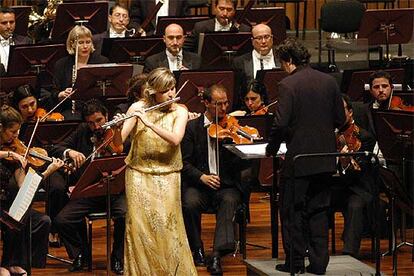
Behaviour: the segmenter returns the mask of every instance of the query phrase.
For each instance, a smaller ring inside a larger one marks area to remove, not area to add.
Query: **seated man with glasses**
[[[184,30],[180,25],[174,23],[167,26],[164,33],[163,39],[166,46],[166,50],[154,55],[148,57],[145,61],[144,72],[149,72],[159,67],[165,67],[170,69],[170,71],[189,70],[199,69],[201,65],[201,59],[198,55],[191,52],[185,51],[182,49],[184,44],[185,39]]]
[[[103,40],[105,38],[117,38],[132,37],[139,33],[139,36],[144,36],[147,34],[139,26],[135,27],[129,27],[130,19],[129,14],[129,10],[123,5],[118,3],[111,7],[109,11],[108,19],[109,25],[109,29],[102,33],[94,35],[93,38],[94,44],[98,53],[101,53]]]

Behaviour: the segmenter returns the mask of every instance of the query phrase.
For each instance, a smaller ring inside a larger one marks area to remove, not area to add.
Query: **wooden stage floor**
[[[250,246],[247,246],[247,259],[271,259],[271,252],[270,248],[271,244],[269,201],[264,193],[253,193],[250,204],[251,214],[251,222],[247,228],[247,239],[248,243],[269,247],[269,249],[262,249]],[[94,271],[90,272],[71,273],[67,271],[67,265],[50,259],[49,258],[46,269],[33,269],[33,275],[45,276],[46,275],[106,275],[106,267],[105,263],[106,259],[105,225],[105,221],[95,221],[93,229],[93,261]],[[398,276],[410,276],[414,275],[414,264],[411,260],[411,248],[405,246],[398,252]],[[246,267],[240,254],[235,257],[229,256],[224,258],[222,263],[224,272],[224,275],[246,275]],[[211,251],[214,232],[215,220],[213,215],[204,215],[203,220],[203,239],[207,253]],[[336,219],[336,237],[337,255],[341,252],[343,243],[340,239],[343,228],[343,220],[341,215],[337,214]],[[391,256],[387,256],[381,259],[381,271],[388,275],[392,275],[392,260]],[[370,252],[370,239],[363,239],[361,254],[368,256]],[[59,248],[51,248],[50,253],[57,256],[66,258],[67,256],[64,247]],[[381,252],[388,249],[388,240],[381,240]],[[209,275],[205,267],[198,268],[199,275]],[[366,264],[375,268],[375,264],[370,261],[368,257],[361,260]],[[279,247],[279,257],[284,260],[283,250]],[[409,231],[407,237],[412,242],[413,232]]]

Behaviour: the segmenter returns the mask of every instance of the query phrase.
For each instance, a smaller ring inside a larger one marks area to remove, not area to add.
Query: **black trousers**
[[[282,178],[280,190],[281,194],[281,207],[280,211],[282,227],[282,233],[283,245],[286,257],[286,264],[290,266],[290,258],[291,254],[290,249],[291,242],[293,242],[294,258],[294,265],[300,267],[304,267],[304,258],[306,250],[309,249],[309,261],[313,268],[318,271],[325,271],[329,261],[328,246],[328,212],[330,201],[330,175],[321,174],[297,178],[295,179],[295,183],[294,199],[291,178]],[[291,216],[290,211],[293,211],[293,220]]]
[[[220,189],[216,191],[208,188],[202,188],[188,187],[183,191],[182,200],[184,221],[189,242],[192,251],[204,247],[201,238],[201,219],[202,213],[208,213],[212,212],[216,214],[216,224],[213,248],[213,253],[219,253],[222,255],[233,251],[235,247],[235,236],[233,219],[237,208],[241,202],[241,192],[236,188],[228,188]]]
[[[9,229],[6,225],[2,225],[4,242],[3,247],[2,264],[0,265],[4,267],[15,266],[19,266],[28,269],[28,256],[27,252],[29,237],[29,216],[31,217],[32,233],[32,267],[44,268],[46,264],[46,259],[48,251],[48,238],[51,222],[49,217],[34,210],[29,209],[24,220],[25,226],[19,231]]]
[[[49,216],[52,222],[51,233],[57,233],[57,229],[55,225],[55,219],[57,215],[64,207],[69,201],[69,197],[67,193],[68,192],[67,187],[67,182],[63,174],[59,171],[53,173],[46,179],[44,184],[46,188],[47,192],[47,200],[46,209]]]
[[[87,255],[87,242],[86,233],[85,216],[90,213],[106,211],[106,196],[99,196],[101,197],[83,198],[72,200],[60,211],[55,220],[58,232],[66,248],[69,257],[73,259],[80,254]],[[112,254],[112,258],[116,258],[122,261],[123,258],[125,227],[125,216],[126,210],[125,199],[125,195],[111,196],[111,214],[114,219],[114,238]]]

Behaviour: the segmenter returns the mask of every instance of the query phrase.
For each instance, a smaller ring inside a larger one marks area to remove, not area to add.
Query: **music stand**
[[[29,15],[31,12],[31,6],[13,6],[9,7],[12,8],[15,12],[15,29],[14,33],[19,35],[26,36],[27,36],[28,31]]]
[[[358,34],[358,38],[367,38],[370,45],[386,44],[386,56],[387,60],[390,60],[389,51],[389,44],[402,44],[407,43],[410,41],[413,34],[413,23],[414,9],[395,9],[373,10],[366,10],[363,17],[360,25],[360,29]]]
[[[51,32],[51,38],[55,41],[65,41],[70,30],[76,25],[83,25],[89,28],[93,34],[101,33],[107,30],[108,16],[108,2],[102,2],[62,3],[57,6],[56,17]]]
[[[286,28],[285,9],[282,7],[262,7],[258,8],[251,8],[247,13],[245,18],[240,22],[252,27],[258,24],[262,23],[267,25],[271,28],[273,36],[274,44],[276,45],[281,43],[286,37]],[[244,10],[236,9],[236,18],[238,17],[238,13],[240,13]]]
[[[48,45],[14,45],[10,47],[10,51],[8,65],[8,76],[25,75],[37,75],[39,79],[39,82],[45,85],[50,85],[53,83],[54,73],[54,69],[53,67],[56,61],[66,55],[66,49],[64,44],[52,44]]]
[[[77,182],[71,194],[71,199],[82,198],[87,197],[106,196],[106,212],[107,216],[106,229],[106,240],[107,244],[106,248],[107,260],[107,275],[111,275],[111,262],[110,258],[111,250],[111,235],[110,231],[111,227],[111,204],[110,200],[111,194],[119,194],[124,190],[125,178],[125,170],[126,166],[124,161],[125,155],[120,156],[106,157],[96,159],[89,163],[89,164]]]
[[[289,75],[288,73],[282,70],[278,69],[270,69],[268,70],[261,70],[257,71],[256,79],[265,85],[267,91],[268,99],[269,103],[273,102],[278,99],[277,98],[276,96],[278,92],[278,85],[280,81],[284,78]],[[275,111],[275,105],[274,105],[269,108],[269,113],[274,113]]]
[[[1,77],[0,80],[0,97],[2,101],[2,105],[9,101],[4,101],[3,98],[4,96],[7,99],[10,94],[18,87],[22,85],[27,84],[34,88],[36,87],[37,80],[37,76],[16,76],[12,77]]]
[[[230,108],[233,104],[234,100],[234,71],[197,71],[185,70],[176,72],[180,75],[176,78],[177,80],[177,87],[181,87],[186,80],[190,81],[182,89],[179,95],[180,99],[180,103],[185,104],[189,111],[193,112],[202,113],[205,111],[205,107],[202,101],[202,94],[205,89],[208,88],[214,84],[221,84],[226,87],[229,93],[227,95],[229,102]]]
[[[92,98],[124,97],[127,89],[127,80],[131,78],[133,69],[131,64],[94,64],[92,65],[88,65],[79,69],[77,74],[77,78],[74,87],[77,90],[72,97],[73,100],[84,100]]]
[[[163,41],[162,37],[141,37],[137,38],[104,38],[103,42],[102,51],[102,55],[106,56],[111,62],[115,62],[120,63],[125,62],[142,64],[143,66],[146,57],[160,52],[165,49],[165,45]]]
[[[58,144],[75,131],[79,124],[78,121],[59,121],[55,122],[43,122],[39,123],[37,130],[33,138],[32,144],[36,146],[43,146],[48,145],[50,146]],[[21,128],[19,137],[26,145],[29,141],[34,129],[35,123],[24,123]]]
[[[370,94],[366,92],[364,86],[368,81],[370,75],[376,71],[372,70],[345,70],[343,74],[341,85],[341,91],[349,96],[352,101],[362,101],[366,102],[370,98]],[[402,83],[404,80],[404,69],[386,69],[386,71],[391,74],[393,83]]]
[[[201,33],[199,37],[198,54],[202,57],[203,63],[202,67],[209,69],[227,69],[231,67],[232,60],[235,56],[243,54],[247,52],[252,51],[253,47],[251,41],[251,32],[240,32],[236,33],[232,32],[214,32],[212,33]]]
[[[194,27],[195,23],[196,23],[200,21],[206,20],[210,18],[209,16],[192,16],[188,17],[184,16],[180,17],[181,16],[159,16],[158,19],[156,29],[156,34],[159,35],[164,35],[165,28],[169,25],[173,23],[180,25],[183,29],[186,36],[190,35]]]

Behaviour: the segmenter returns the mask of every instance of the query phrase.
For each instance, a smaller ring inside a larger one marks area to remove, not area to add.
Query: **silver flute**
[[[171,99],[161,103],[144,109],[143,111],[144,113],[158,109],[173,103],[179,101],[180,99],[180,97],[176,97],[176,98]],[[107,129],[114,125],[115,125],[120,122],[136,116],[136,112],[133,113],[125,117],[117,119],[114,119],[102,125],[102,127],[103,129]]]

